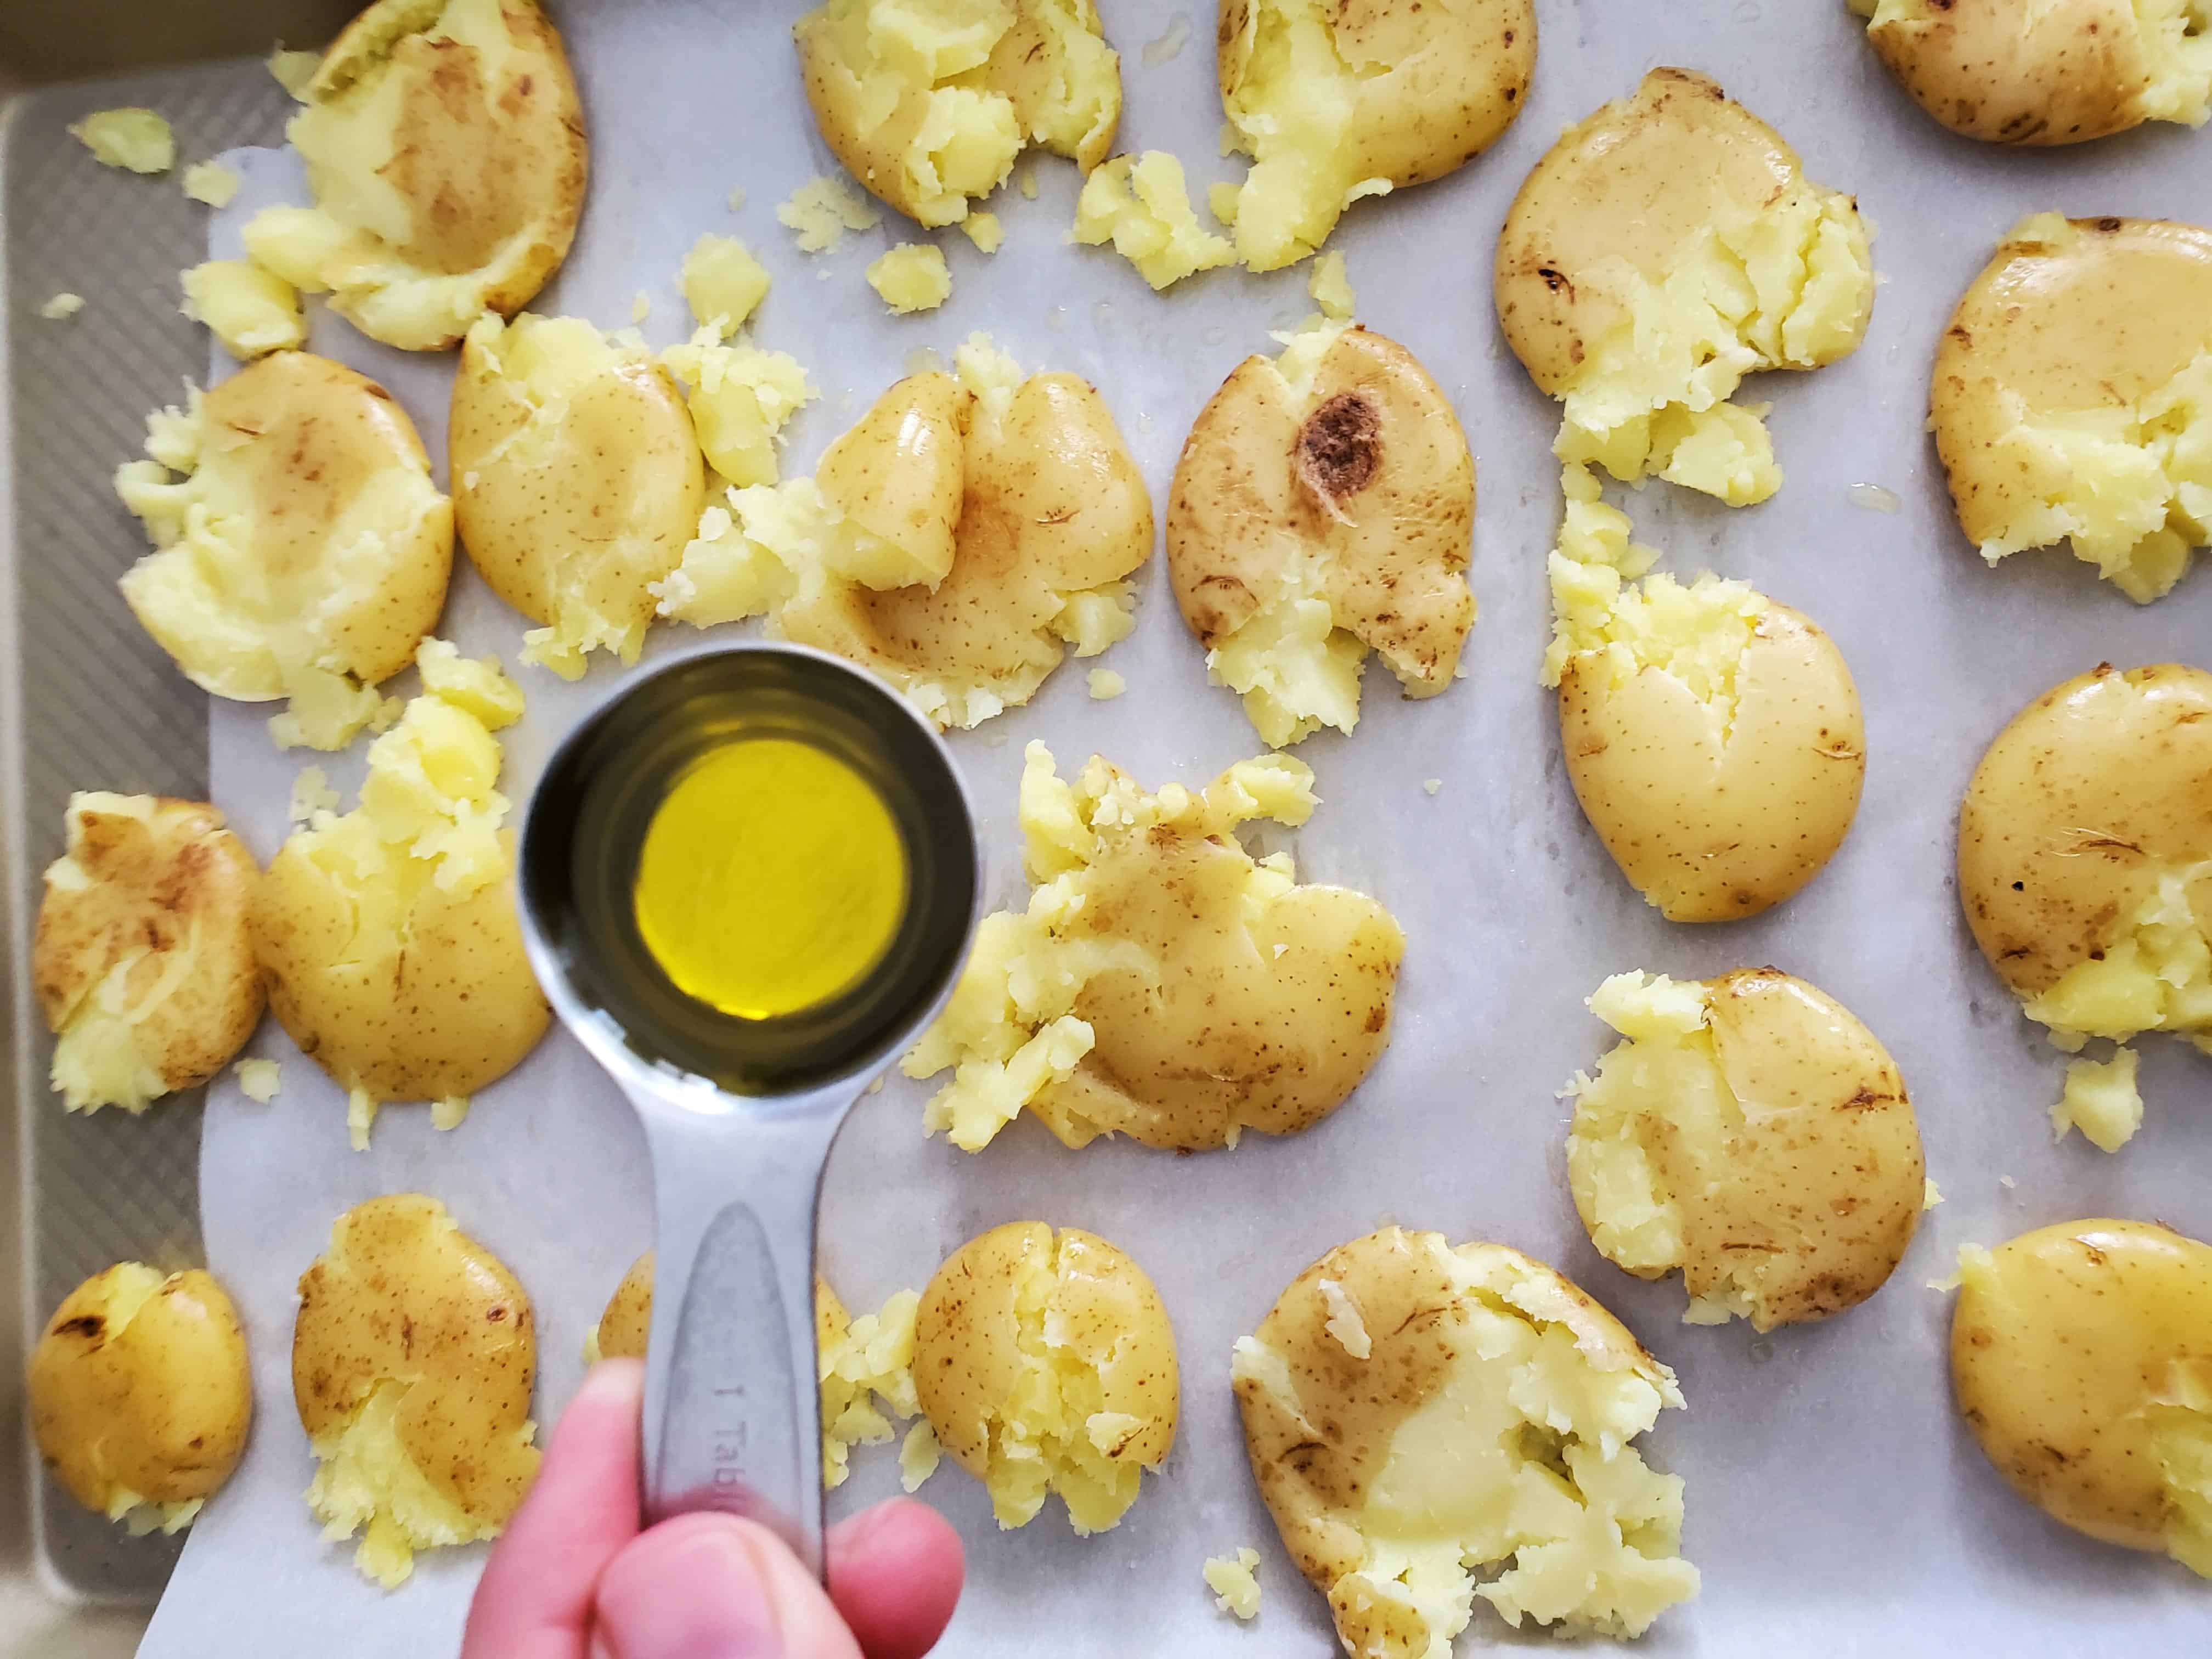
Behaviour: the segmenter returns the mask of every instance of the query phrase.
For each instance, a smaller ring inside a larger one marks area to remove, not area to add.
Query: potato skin
[[[1145,1422],[1116,1454],[1144,1467],[1158,1466],[1172,1446],[1177,1423],[1179,1373],[1171,1328],[1157,1291],[1141,1268],[1115,1246],[1080,1229],[1054,1230],[1039,1221],[1005,1224],[970,1240],[945,1260],[922,1293],[917,1316],[914,1373],[920,1404],[944,1449],[979,1480],[987,1475],[993,1425],[1018,1397],[1024,1371],[1016,1302],[1024,1281],[1037,1272],[1058,1273],[1048,1309],[1061,1319],[1068,1347],[1098,1370],[1103,1387],[1103,1410],[1127,1413]]]
[[[2212,304],[2212,229],[2173,222],[2107,217],[2070,221],[2080,239],[2063,249],[2008,234],[1960,299],[1936,353],[1930,382],[1930,424],[1961,529],[1977,545],[1997,538],[2025,514],[2062,492],[2069,474],[2056,459],[2026,454],[2004,441],[2023,414],[2123,409],[2170,381],[2204,348]]]
[[[610,1297],[596,1328],[599,1356],[602,1358],[645,1358],[648,1341],[654,1289],[654,1254],[649,1250],[635,1260]]]
[[[1476,607],[1462,575],[1468,563],[1475,496],[1475,465],[1448,399],[1422,365],[1398,343],[1354,325],[1328,349],[1304,399],[1296,401],[1274,363],[1257,356],[1238,365],[1200,413],[1184,444],[1171,487],[1165,531],[1169,573],[1185,623],[1209,650],[1251,619],[1284,583],[1293,552],[1311,548],[1328,561],[1325,596],[1337,624],[1381,653],[1412,696],[1432,696],[1451,684]],[[1299,447],[1330,406],[1357,409],[1372,425],[1355,450],[1363,476],[1341,493],[1302,478]]]
[[[410,1386],[396,1421],[400,1444],[432,1486],[474,1520],[497,1524],[513,1515],[536,1471],[539,1453],[522,1440],[535,1375],[535,1322],[530,1299],[501,1261],[457,1227],[441,1203],[420,1194],[399,1194],[373,1199],[349,1210],[333,1224],[331,1246],[301,1277],[293,1350],[293,1385],[301,1425],[311,1438],[344,1427],[380,1382],[404,1382]]]
[[[1611,102],[1570,129],[1531,170],[1510,209],[1495,253],[1494,297],[1506,342],[1541,391],[1562,397],[1597,343],[1628,324],[1632,275],[1662,283],[1688,240],[1724,204],[1755,210],[1802,179],[1802,160],[1777,133],[1706,76],[1664,66],[1650,71],[1632,97]]]
[[[163,1277],[137,1263],[122,1263],[83,1282],[57,1309],[29,1358],[26,1394],[33,1434],[46,1464],[74,1499],[103,1514],[119,1492],[129,1491],[149,1504],[176,1504],[209,1498],[228,1480],[243,1451],[252,1416],[252,1393],[243,1331],[231,1299],[210,1273],[198,1268]],[[119,1331],[114,1329],[112,1304],[125,1279],[159,1281]]]
[[[551,1015],[523,951],[511,876],[457,898],[423,880],[406,913],[407,943],[392,938],[370,956],[357,936],[356,902],[334,875],[302,851],[296,838],[281,849],[257,889],[252,916],[257,952],[268,977],[270,1007],[300,1048],[343,1086],[362,1088],[380,1101],[435,1100],[473,1094],[518,1065],[544,1033]],[[501,835],[511,866],[514,831]]]
[[[564,399],[562,419],[550,426],[534,422],[532,401],[499,370],[495,349],[472,334],[464,343],[453,385],[448,429],[449,478],[453,481],[458,532],[471,562],[502,600],[540,626],[557,623],[564,598],[582,600],[611,623],[628,624],[641,639],[656,604],[647,586],[674,570],[696,529],[705,499],[704,464],[681,391],[665,368],[648,358],[615,362]],[[525,317],[513,329],[568,325],[572,319]],[[617,537],[628,556],[614,561]],[[527,453],[515,440],[528,430]]]
[[[1461,0],[1461,3],[1425,7],[1416,0],[1341,0],[1327,9],[1332,33],[1343,57],[1363,64],[1389,66],[1356,81],[1347,137],[1358,178],[1383,177],[1401,189],[1433,180],[1460,167],[1490,147],[1517,116],[1537,58],[1537,21],[1532,0]],[[1264,0],[1221,0],[1217,30],[1217,82],[1225,106],[1237,95],[1247,80],[1256,13],[1265,12]]]
[[[2106,1542],[2150,1552],[2165,1549],[2168,1507],[2144,1409],[2160,1401],[2212,1394],[2212,1247],[2149,1223],[2097,1218],[2050,1226],[2016,1237],[1992,1251],[1986,1275],[1966,1267],[1952,1324],[1949,1358],[1957,1405],[1986,1455],[2022,1497],[2071,1528]]]
[[[49,1030],[58,1034],[78,1004],[130,950],[149,951],[130,975],[133,993],[141,996],[161,979],[168,958],[179,952],[189,953],[195,969],[135,1027],[141,1047],[171,1091],[198,1086],[210,1079],[250,1039],[265,1006],[265,992],[250,931],[250,912],[260,872],[244,845],[210,804],[162,798],[149,801],[144,819],[114,809],[118,798],[79,794],[71,801],[68,863],[90,879],[88,887],[61,884],[48,877],[30,954],[33,988]]]
[[[510,317],[535,296],[566,258],[580,216],[588,176],[588,149],[580,99],[560,33],[534,0],[499,0],[501,21],[520,68],[495,88],[487,84],[477,53],[457,42],[426,40],[416,0],[375,0],[329,46],[307,91],[311,105],[340,93],[384,59],[405,84],[392,145],[394,161],[377,176],[411,209],[413,236],[386,252],[425,276],[483,275],[483,309]],[[463,328],[422,332],[411,318],[386,314],[374,289],[362,298],[343,295],[334,302],[363,332],[404,349],[441,350],[458,343]],[[501,251],[525,231],[528,239]]]
[[[2151,82],[2133,8],[2127,0],[2060,0],[2057,4],[2024,6],[2016,0],[1931,0],[1923,17],[1895,19],[1867,30],[1868,44],[1905,92],[1935,120],[1960,136],[1990,143],[2026,146],[2057,146],[2087,141],[2132,128],[2145,118],[2138,100]]]
[[[1584,812],[1623,873],[1669,921],[1706,923],[1757,915],[1795,894],[1822,869],[1846,836],[1858,806],[1864,775],[1864,728],[1857,692],[1848,669],[1830,638],[1800,611],[1771,603],[1738,669],[1739,705],[1725,744],[1705,706],[1684,684],[1656,669],[1643,669],[1620,690],[1612,688],[1604,660],[1570,657],[1561,674],[1559,704],[1562,744],[1570,779]]]
[[[2037,996],[2109,944],[2115,930],[2155,894],[2160,867],[2212,858],[2212,672],[2175,663],[2119,672],[2107,664],[2055,687],[2016,715],[1985,751],[1967,788],[1958,829],[1958,887],[1961,905],[1981,951],[2007,985],[2023,999]],[[2212,915],[2212,883],[2199,879],[2192,896],[2200,917]]]

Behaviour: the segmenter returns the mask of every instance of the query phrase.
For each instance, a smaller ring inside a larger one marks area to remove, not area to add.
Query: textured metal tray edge
[[[148,102],[172,119],[180,165],[237,145],[279,140],[286,100],[259,64],[252,61],[190,66],[24,92],[0,105],[0,224],[7,240],[0,288],[6,354],[0,432],[9,459],[0,495],[0,842],[9,1020],[0,1048],[18,1170],[0,1206],[0,1269],[8,1283],[0,1395],[18,1447],[0,1481],[0,1654],[129,1652],[182,1540],[134,1540],[57,1497],[38,1465],[23,1418],[21,1364],[48,1307],[85,1274],[132,1255],[169,1267],[198,1261],[198,1095],[163,1102],[149,1118],[64,1116],[44,1083],[50,1044],[32,1006],[25,968],[39,872],[58,848],[67,792],[84,786],[200,795],[206,789],[205,702],[127,617],[112,582],[143,547],[139,532],[106,487],[114,466],[137,452],[144,410],[179,398],[185,377],[202,378],[204,343],[176,310],[175,272],[204,256],[204,210],[183,197],[175,175],[139,179],[100,170],[63,130],[81,112],[121,102]],[[67,323],[39,319],[36,306],[63,287],[86,294],[87,309]]]

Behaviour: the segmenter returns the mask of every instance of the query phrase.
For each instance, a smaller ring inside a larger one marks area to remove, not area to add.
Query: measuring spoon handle
[[[776,1103],[770,1112],[715,1112],[659,1095],[642,1082],[629,1089],[644,1124],[653,1166],[657,1221],[654,1305],[648,1344],[643,1425],[644,1516],[647,1526],[678,1514],[709,1510],[745,1516],[776,1531],[817,1578],[823,1574],[823,1510],[813,1286],[817,1204],[830,1147],[851,1103],[849,1082],[816,1095]]]

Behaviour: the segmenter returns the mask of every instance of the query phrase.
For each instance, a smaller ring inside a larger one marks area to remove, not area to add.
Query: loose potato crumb
[[[281,1085],[281,1062],[270,1059],[247,1059],[238,1061],[234,1068],[241,1091],[248,1098],[266,1105],[276,1098]]]
[[[289,283],[251,261],[210,261],[182,272],[183,315],[205,324],[233,356],[245,362],[276,350],[298,349],[307,342],[307,325],[299,294]]]
[[[902,1490],[909,1493],[915,1492],[936,1472],[941,1459],[941,1449],[933,1429],[926,1419],[915,1420],[902,1441],[900,1455],[901,1483]]]
[[[1931,1210],[1944,1202],[1944,1197],[1933,1177],[1927,1177],[1924,1181],[1923,1204],[1923,1210]]]
[[[1196,272],[1233,264],[1236,252],[1230,241],[1203,228],[1190,205],[1181,161],[1165,151],[1148,151],[1139,156],[1117,156],[1091,173],[1079,195],[1073,236],[1078,243],[1097,246],[1110,241],[1120,254],[1134,264],[1151,287],[1160,290]]]
[[[189,165],[184,171],[180,186],[186,197],[217,209],[227,206],[235,197],[243,182],[240,174],[218,162],[209,161]]]
[[[775,210],[778,222],[793,232],[800,252],[819,253],[836,251],[848,232],[870,230],[880,223],[881,213],[835,175],[819,175],[804,185]]]
[[[1126,679],[1115,671],[1101,668],[1090,671],[1087,677],[1088,694],[1093,701],[1110,700],[1124,694],[1127,689]]]
[[[1210,1558],[1203,1564],[1203,1577],[1207,1588],[1214,1593],[1217,1610],[1231,1614],[1243,1621],[1255,1618],[1260,1607],[1261,1592],[1255,1571],[1261,1558],[1255,1549],[1245,1546],[1230,1555]]]
[[[62,292],[53,295],[40,306],[39,313],[41,318],[49,320],[64,320],[73,317],[83,309],[86,302],[82,296],[71,292]]]
[[[740,239],[709,233],[701,236],[686,256],[680,272],[680,283],[696,325],[702,330],[712,330],[717,339],[728,339],[747,323],[771,287],[769,275]]]
[[[287,50],[279,43],[264,63],[273,78],[296,100],[303,101],[323,54],[315,52]]]
[[[981,210],[970,212],[960,223],[962,230],[979,250],[987,255],[994,253],[1002,244],[1004,232],[996,214]]]
[[[2077,1129],[2103,1152],[2113,1152],[2135,1135],[2143,1120],[2144,1104],[2136,1083],[2139,1057],[2134,1049],[2120,1045],[2107,1061],[2078,1058],[2068,1062],[2062,1097],[2050,1109],[2054,1131],[2062,1139],[2069,1129]]]
[[[932,244],[901,244],[886,252],[866,268],[866,280],[896,315],[936,309],[950,296],[952,281],[942,251]]]
[[[168,172],[174,162],[174,141],[169,123],[156,112],[143,107],[128,106],[94,112],[67,128],[103,166],[151,175]]]
[[[1443,780],[1437,778],[1430,778],[1423,781],[1421,787],[1427,794],[1432,797],[1437,794],[1443,786]]]
[[[684,387],[697,439],[708,465],[732,486],[741,488],[775,484],[780,472],[779,453],[786,425],[798,410],[822,396],[798,361],[787,354],[750,346],[717,344],[719,326],[701,328],[688,343],[666,349],[659,360]]]
[[[1315,263],[1309,282],[1309,294],[1327,318],[1335,321],[1349,321],[1354,314],[1357,299],[1346,271],[1344,255],[1339,251],[1333,250],[1322,255]]]

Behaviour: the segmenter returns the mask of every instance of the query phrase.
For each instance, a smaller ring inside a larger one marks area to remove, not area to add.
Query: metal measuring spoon
[[[980,897],[980,859],[972,813],[953,763],[934,730],[896,693],[841,659],[791,645],[742,642],[672,659],[629,679],[558,745],[533,793],[521,835],[517,897],[528,957],[556,1013],[636,1107],[654,1168],[657,1247],[644,1415],[645,1516],[648,1524],[690,1510],[724,1510],[772,1525],[818,1577],[823,1566],[821,1450],[812,1289],[816,1214],[822,1175],[834,1136],[866,1082],[916,1038],[941,1007],[965,961]],[[907,908],[890,951],[861,982],[817,1006],[766,1021],[739,1020],[677,990],[646,948],[635,926],[633,890],[645,830],[669,789],[692,763],[731,741],[762,736],[802,738],[842,759],[876,789],[898,825],[908,862]]]

